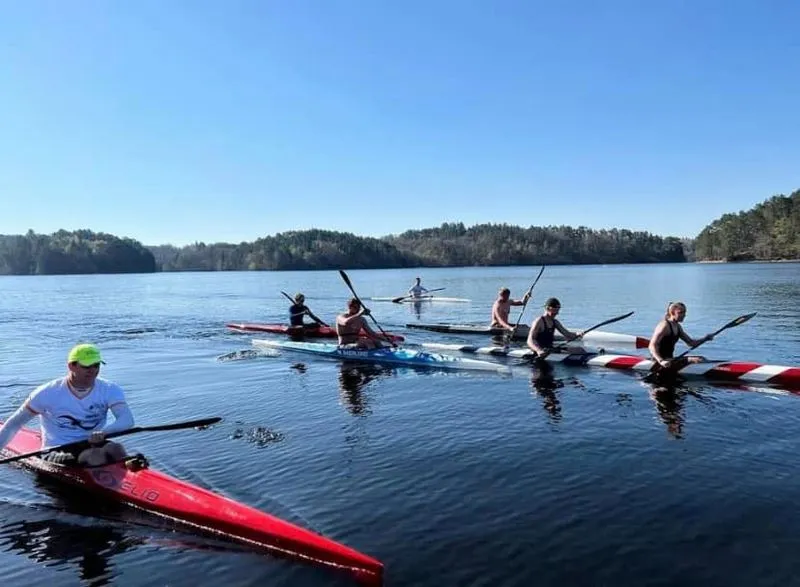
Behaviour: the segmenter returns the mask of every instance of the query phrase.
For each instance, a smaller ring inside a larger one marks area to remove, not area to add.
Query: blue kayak
[[[337,345],[328,343],[300,342],[292,341],[255,339],[251,341],[254,347],[295,351],[320,356],[343,360],[349,360],[432,368],[484,370],[499,371],[505,372],[509,371],[508,366],[497,363],[442,354],[396,347],[397,348],[363,349],[341,348]]]

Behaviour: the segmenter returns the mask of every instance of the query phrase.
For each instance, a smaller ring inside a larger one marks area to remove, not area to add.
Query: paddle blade
[[[757,315],[757,311],[752,313],[740,316],[728,323],[717,331],[717,334],[721,332],[726,329],[738,326],[748,321],[752,318]]]

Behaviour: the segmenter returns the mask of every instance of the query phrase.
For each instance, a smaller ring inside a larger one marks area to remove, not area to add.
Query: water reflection
[[[531,389],[534,395],[538,395],[542,400],[542,406],[552,422],[557,425],[562,419],[561,408],[561,404],[556,393],[556,391],[564,387],[564,382],[553,377],[553,368],[550,364],[541,362],[532,365]]]
[[[658,416],[664,424],[669,434],[676,439],[683,439],[684,435],[685,407],[686,398],[688,394],[688,390],[675,386],[650,385],[650,397],[654,402]]]
[[[558,396],[561,389],[569,387],[580,389],[587,389],[578,378],[571,376],[564,378],[558,378],[554,377],[555,368],[551,363],[532,361],[531,366],[532,371],[531,380],[531,387],[533,395],[540,397],[542,401],[542,406],[552,422],[557,425],[562,420],[562,405]]]
[[[67,566],[74,565],[77,569],[80,582],[87,585],[100,586],[112,584],[115,574],[111,559],[115,556],[127,551],[145,542],[144,539],[130,536],[111,526],[94,526],[84,525],[52,519],[28,520],[23,519],[0,525],[0,548],[6,551],[22,554],[37,563],[48,565]]]
[[[390,376],[394,371],[391,367],[371,364],[355,363],[344,361],[340,366],[339,377],[340,397],[345,408],[354,416],[366,416],[371,414],[370,398],[362,392],[371,382]]]

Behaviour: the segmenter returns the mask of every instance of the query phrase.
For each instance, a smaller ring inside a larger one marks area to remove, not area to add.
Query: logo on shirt
[[[105,413],[105,409],[103,405],[99,404],[92,404],[87,409],[86,413],[83,418],[77,418],[70,414],[63,414],[56,417],[55,420],[60,428],[71,429],[81,429],[85,431],[90,431],[95,429],[101,422]]]

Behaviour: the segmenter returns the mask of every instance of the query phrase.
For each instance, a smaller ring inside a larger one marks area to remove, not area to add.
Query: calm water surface
[[[364,368],[288,353],[225,362],[217,357],[250,347],[250,337],[226,332],[225,321],[284,322],[288,304],[279,291],[303,291],[313,311],[330,323],[350,294],[336,272],[193,273],[114,276],[0,277],[0,412],[5,418],[36,385],[63,373],[66,352],[76,340],[99,342],[107,360],[103,375],[122,384],[140,425],[219,415],[224,422],[208,430],[135,435],[125,441],[130,450],[145,451],[154,467],[312,529],[383,560],[387,585],[440,586],[619,585],[800,585],[800,458],[796,438],[800,422],[800,396],[693,384],[658,402],[638,375],[599,369],[558,368],[553,382],[544,383],[528,368],[506,375]],[[96,508],[18,468],[0,467],[0,560],[4,585],[350,585],[348,576],[198,537],[113,505]],[[564,324],[577,329],[635,309],[636,314],[608,329],[649,336],[669,300],[688,303],[687,332],[698,337],[745,313],[758,310],[759,316],[702,347],[706,357],[800,365],[800,264],[748,264],[548,267],[523,318],[528,324],[546,296],[560,297]],[[440,335],[404,328],[410,322],[486,322],[498,287],[508,285],[519,298],[537,274],[539,267],[348,271],[360,297],[402,295],[418,273],[427,287],[447,287],[441,295],[471,298],[470,304],[425,304],[421,308],[377,302],[369,304],[383,327],[406,334],[408,342],[480,342],[481,338]]]

